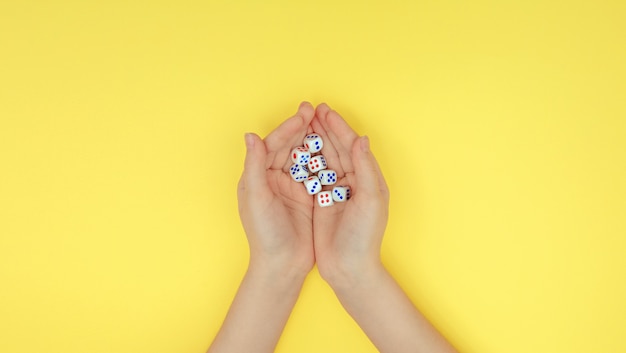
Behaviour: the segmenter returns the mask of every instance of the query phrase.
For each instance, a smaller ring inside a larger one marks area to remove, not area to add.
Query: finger
[[[269,190],[267,186],[267,175],[265,166],[267,155],[265,145],[258,135],[251,133],[245,134],[246,150],[246,154],[244,162],[244,170],[242,175],[240,189],[241,191],[250,192],[258,195]]]
[[[369,139],[366,135],[357,139],[353,146],[354,165],[356,182],[355,189],[355,197],[358,193],[362,193],[369,198],[374,198],[380,195],[387,197],[387,190],[385,182],[377,162],[369,147]]]
[[[283,169],[284,172],[288,172],[292,165],[293,165],[293,162],[289,157],[285,162]],[[304,134],[305,137],[307,135],[315,132],[311,126],[311,124],[310,122]],[[304,136],[301,141],[298,146],[302,145],[303,145],[304,141],[303,143]],[[314,119],[315,119],[314,115],[313,118]],[[298,147],[297,146],[293,146],[296,147]]]
[[[373,155],[372,153],[372,156],[376,162],[375,165],[377,172],[377,178],[378,182],[379,190],[384,198],[388,201],[389,201],[389,191],[388,186],[384,177],[381,170],[380,166]]]
[[[297,146],[291,146],[293,147],[289,150],[290,154],[293,149],[294,148],[298,146],[303,146],[304,142],[303,141],[305,136],[309,134],[314,132],[314,131],[311,126],[311,124],[309,124],[304,134],[302,139],[298,140],[300,141]],[[291,167],[294,163],[292,159],[288,156],[284,162],[283,166],[282,168],[285,173],[289,173],[289,171]]]
[[[306,133],[308,127],[314,115],[314,107],[308,102],[302,102],[299,107],[295,115],[285,121],[269,134],[264,140],[267,149],[268,155],[266,162],[266,167],[273,169],[283,169],[285,163],[292,149],[297,146],[302,145],[302,141]]]
[[[335,149],[342,166],[343,171],[346,173],[350,173],[354,171],[351,155],[351,150],[355,140],[358,138],[358,134],[353,130],[337,112],[333,110],[326,104],[322,103],[316,108],[316,115],[327,134]]]
[[[289,171],[292,165],[294,164],[291,158],[287,158],[283,166],[283,170],[285,173],[289,173]],[[307,135],[315,132],[313,128],[311,127],[312,121],[308,126],[304,135],[305,136]],[[315,118],[314,116],[313,121]]]
[[[355,139],[359,136],[337,112],[329,107],[326,103],[321,103],[316,109],[316,114],[328,132],[337,140],[335,144],[340,144],[349,150],[351,149]]]
[[[333,143],[332,142],[329,137],[326,131],[316,116],[311,122],[311,126],[314,132],[320,135],[320,136],[324,142],[323,147],[321,152],[328,164],[328,168],[336,171],[339,178],[343,177],[345,173],[344,172],[341,161]]]

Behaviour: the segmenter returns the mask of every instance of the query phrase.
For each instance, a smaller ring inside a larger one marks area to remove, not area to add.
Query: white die
[[[311,133],[313,134],[306,135],[303,142],[304,147],[307,148],[309,152],[314,153],[321,151],[321,150],[323,146],[323,141],[320,135],[315,133]]]
[[[317,199],[318,203],[321,207],[325,207],[332,206],[334,202],[330,191],[323,191],[317,194]]]
[[[291,159],[293,163],[300,165],[305,165],[309,162],[311,155],[308,149],[304,147],[300,146],[293,149],[291,153]]]
[[[308,177],[304,182],[304,185],[308,194],[310,195],[314,195],[322,190],[322,186],[318,177],[316,176],[310,176],[312,177]]]
[[[296,164],[295,164],[290,167],[290,174],[293,180],[297,182],[302,182],[308,178],[309,174],[307,167]]]
[[[326,161],[323,155],[319,155],[317,156],[311,157],[308,164],[309,171],[312,173],[316,173],[321,170],[326,169],[327,167]]]
[[[323,170],[319,171],[318,176],[322,185],[332,185],[336,183],[337,179],[337,175],[335,171],[334,170],[326,169],[328,170]]]
[[[333,188],[332,193],[332,199],[336,202],[344,202],[349,199],[350,199],[351,195],[351,190],[349,186],[337,186]]]

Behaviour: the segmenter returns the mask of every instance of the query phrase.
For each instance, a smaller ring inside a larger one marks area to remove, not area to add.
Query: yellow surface
[[[254,131],[264,135],[294,111],[300,101],[329,102],[361,133],[369,135],[392,192],[391,217],[383,249],[384,262],[419,307],[462,352],[585,352],[626,352],[626,1],[407,1],[403,2],[271,1],[5,1],[0,2],[0,352],[204,352],[220,325],[247,264],[247,244],[237,216],[235,189],[244,157],[243,132]],[[309,276],[277,352],[376,352],[315,271]]]

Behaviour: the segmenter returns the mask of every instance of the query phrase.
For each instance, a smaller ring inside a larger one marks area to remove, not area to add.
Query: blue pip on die
[[[351,195],[351,190],[349,186],[337,186],[333,188],[332,193],[332,197],[333,201],[338,202],[344,202],[349,199],[350,199]]]
[[[332,185],[336,183],[337,179],[337,174],[334,170],[326,169],[327,170],[323,170],[319,171],[318,176],[322,185]]]
[[[309,174],[308,169],[306,165],[302,165],[294,164],[290,167],[290,174],[293,180],[297,182],[302,182],[308,178]]]
[[[291,159],[293,163],[300,165],[304,165],[308,164],[311,156],[311,154],[308,149],[301,146],[294,148],[291,153]]]
[[[319,178],[316,176],[313,176],[309,177],[303,182],[307,192],[310,196],[316,194],[322,190],[322,185],[320,182]]]
[[[313,133],[306,135],[303,141],[303,144],[306,149],[311,153],[316,153],[320,151],[323,147],[323,141],[320,135],[316,133]]]

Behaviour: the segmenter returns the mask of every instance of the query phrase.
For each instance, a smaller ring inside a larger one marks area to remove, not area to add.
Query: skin
[[[316,262],[321,275],[331,287],[348,313],[352,316],[379,350],[384,353],[423,352],[457,352],[421,314],[381,263],[380,249],[388,218],[389,191],[378,164],[369,147],[369,139],[354,132],[341,116],[324,103],[316,108],[304,101],[294,116],[286,120],[263,140],[254,134],[246,134],[247,152],[242,176],[238,188],[239,214],[250,245],[250,261],[248,269],[221,328],[208,351],[209,353],[236,352],[273,352],[298,296],[305,278]],[[290,163],[289,155],[293,147],[300,145],[305,134],[314,131],[321,135],[324,142],[323,152],[329,167],[338,173],[338,185],[349,185],[352,189],[352,199],[322,209],[299,183],[294,182],[288,174]]]

